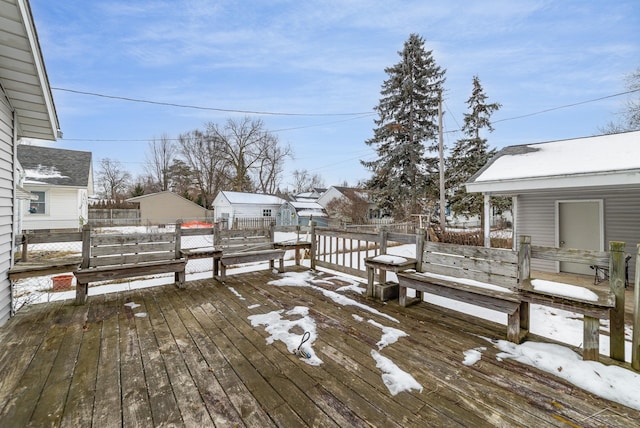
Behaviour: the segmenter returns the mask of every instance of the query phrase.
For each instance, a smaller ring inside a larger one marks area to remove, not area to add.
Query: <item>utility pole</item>
[[[439,183],[440,203],[439,201],[440,209],[440,225],[443,232],[445,231],[446,223],[445,211],[446,207],[445,184],[444,155],[442,116],[442,89],[439,93],[438,116],[439,147]]]

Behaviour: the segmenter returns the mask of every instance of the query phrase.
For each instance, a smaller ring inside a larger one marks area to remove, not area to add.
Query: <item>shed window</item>
[[[46,214],[45,196],[45,192],[41,191],[32,191],[30,192],[39,198],[38,199],[30,201],[29,209],[29,213],[34,214]]]
[[[271,217],[272,215],[272,210],[270,209],[263,209],[263,217]]]

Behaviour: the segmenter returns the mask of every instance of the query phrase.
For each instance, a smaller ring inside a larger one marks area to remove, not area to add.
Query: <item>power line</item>
[[[373,112],[324,114],[321,113],[315,114],[280,113],[270,112],[255,112],[239,110],[222,109],[182,105],[178,104],[133,99],[124,97],[110,96],[61,88],[51,88],[57,90],[109,98],[119,99],[128,101],[155,104],[178,107],[231,112],[277,115],[300,116],[358,116],[349,119],[313,125],[279,129],[271,132],[281,132],[300,129],[323,126],[336,123],[368,117],[376,113]],[[633,93],[640,92],[640,88],[631,90],[597,98],[554,107],[522,115],[505,118],[492,121],[492,124],[520,119],[557,110],[573,107]],[[147,142],[151,139],[94,139],[80,138],[72,139],[66,138],[65,141],[104,142]],[[444,133],[453,133],[463,131],[453,115],[451,115],[459,128],[457,129],[444,131]],[[169,141],[176,141],[179,139],[174,138]]]
[[[110,95],[57,87],[50,88],[54,90],[78,94],[125,101],[132,102],[181,108],[234,113],[238,113],[260,115],[287,116],[312,117],[323,116],[356,116],[374,114],[371,112],[333,113],[300,113],[278,112],[244,110],[210,107],[181,104],[157,101],[142,99]]]

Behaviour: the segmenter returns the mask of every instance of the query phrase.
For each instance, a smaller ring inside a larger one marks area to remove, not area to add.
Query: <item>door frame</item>
[[[560,204],[565,203],[598,203],[599,227],[599,239],[600,247],[597,251],[605,251],[604,247],[605,245],[604,238],[605,240],[604,225],[604,199],[561,199],[555,201],[555,246],[559,249],[560,241],[559,233],[560,235]],[[555,265],[556,273],[560,273],[560,262],[556,260]]]

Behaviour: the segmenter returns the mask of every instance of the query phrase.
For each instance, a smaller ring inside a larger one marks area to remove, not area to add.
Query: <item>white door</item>
[[[558,202],[558,226],[559,246],[562,248],[570,248],[602,251],[602,225],[601,216],[602,206],[601,201],[570,201],[570,202]],[[560,262],[560,271],[574,273],[591,275],[593,271],[588,265],[576,263],[564,262]]]

